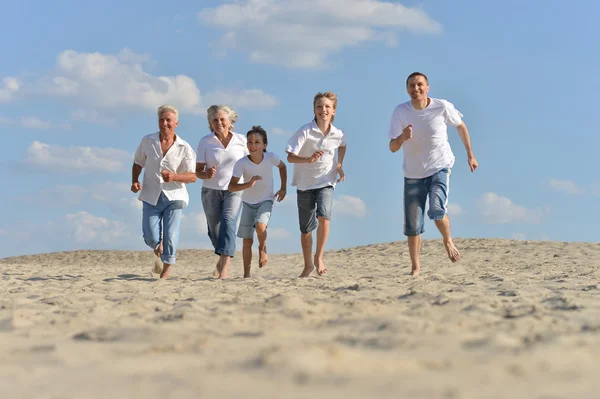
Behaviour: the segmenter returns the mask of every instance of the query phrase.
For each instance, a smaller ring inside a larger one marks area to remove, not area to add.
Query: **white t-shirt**
[[[197,163],[204,163],[207,170],[216,165],[216,174],[210,179],[203,179],[203,187],[219,190],[227,190],[233,171],[234,166],[237,161],[249,153],[247,147],[247,141],[245,136],[235,133],[230,133],[233,135],[226,149],[213,132],[202,138],[198,144],[197,153]]]
[[[337,158],[336,149],[340,147],[346,146],[346,138],[342,131],[331,125],[329,134],[325,135],[321,132],[315,121],[312,122],[303,126],[295,133],[290,138],[286,147],[286,152],[303,157],[310,157],[317,151],[323,151],[324,153],[319,160],[313,163],[294,163],[292,186],[296,186],[298,190],[302,191],[330,186],[335,186],[337,179]]]
[[[277,167],[281,162],[278,156],[269,152],[264,152],[263,160],[258,164],[253,163],[247,155],[236,162],[232,176],[242,178],[246,183],[254,176],[260,176],[263,180],[258,180],[253,187],[243,190],[242,200],[249,204],[257,204],[266,200],[273,200],[274,196],[273,171],[273,167]]]
[[[462,122],[463,115],[455,108],[453,104],[445,100],[431,98],[430,105],[421,110],[416,110],[409,101],[397,106],[393,112],[390,123],[389,132],[389,138],[393,139],[401,135],[404,128],[409,125],[413,124],[413,133],[412,138],[403,143],[404,160],[403,167],[405,178],[426,178],[445,168],[451,168],[454,164],[455,158],[448,141],[447,126],[459,126]]]
[[[134,156],[134,163],[144,168],[144,173],[142,185],[142,189],[139,195],[139,200],[149,203],[155,207],[162,191],[170,201],[181,200],[187,205],[189,201],[189,197],[185,183],[179,182],[164,182],[160,171],[167,170],[178,174],[190,172],[195,173],[196,163],[196,155],[190,145],[177,135],[173,144],[168,150],[163,158],[160,142],[159,132],[143,136]]]

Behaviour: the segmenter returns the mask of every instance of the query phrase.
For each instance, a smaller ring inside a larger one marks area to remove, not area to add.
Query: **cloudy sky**
[[[594,169],[600,140],[591,94],[600,91],[600,60],[595,41],[600,32],[596,17],[600,12],[598,2],[548,0],[544,2],[458,0],[453,2],[360,0],[262,0],[151,2],[134,0],[126,2],[59,1],[8,2],[3,8],[0,78],[0,133],[4,142],[2,203],[4,212],[0,226],[0,257],[81,248],[142,249],[140,204],[129,190],[132,156],[142,136],[157,131],[155,109],[164,102],[176,105],[181,111],[179,134],[195,148],[200,138],[208,132],[204,110],[213,103],[228,103],[240,113],[237,131],[244,134],[252,125],[261,124],[270,133],[270,150],[282,156],[288,136],[312,118],[312,98],[316,92],[331,90],[340,95],[336,123],[347,135],[346,181],[337,187],[329,249],[402,240],[402,154],[388,152],[387,128],[394,106],[409,99],[403,87],[407,74],[418,70],[430,76],[431,96],[450,100],[464,115],[481,168],[470,175],[464,150],[455,129],[449,131],[456,158],[450,193],[450,211],[455,237],[492,237],[573,241],[596,241],[599,222],[594,210],[600,198],[600,179]],[[289,197],[275,208],[270,229],[270,252],[299,252],[295,191],[289,186]],[[191,201],[183,222],[181,248],[208,248],[199,182],[189,186]],[[433,224],[427,221],[425,238],[440,237]]]

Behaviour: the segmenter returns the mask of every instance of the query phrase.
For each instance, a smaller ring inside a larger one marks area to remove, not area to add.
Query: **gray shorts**
[[[331,211],[333,200],[334,187],[330,186],[320,188],[307,190],[297,190],[297,201],[299,213],[299,223],[301,233],[305,234],[310,232],[317,228],[318,224],[317,217],[322,217],[328,220],[331,220]]]
[[[249,239],[253,238],[255,229],[256,223],[261,223],[267,226],[269,222],[273,205],[273,200],[266,200],[256,204],[250,204],[243,202],[239,228],[238,227],[237,237],[245,239]]]

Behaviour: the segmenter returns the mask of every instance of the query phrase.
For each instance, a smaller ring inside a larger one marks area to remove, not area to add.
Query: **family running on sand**
[[[144,241],[156,254],[154,271],[162,278],[169,278],[171,265],[175,264],[182,213],[190,199],[185,185],[203,179],[201,198],[207,221],[208,234],[218,258],[213,276],[223,279],[228,277],[230,262],[236,251],[236,236],[243,240],[244,277],[251,277],[252,247],[255,233],[258,240],[259,268],[267,265],[267,229],[275,200],[282,201],[286,197],[287,171],[285,163],[274,153],[267,151],[268,139],[266,130],[254,125],[245,136],[233,131],[239,115],[228,105],[212,105],[207,111],[209,133],[200,140],[196,151],[174,131],[178,125],[178,111],[174,106],[164,105],[158,108],[159,132],[142,137],[134,157],[131,192],[138,193],[143,204],[142,229]],[[466,149],[469,167],[472,173],[478,166],[472,150],[468,131],[460,112],[448,101],[428,97],[429,85],[426,75],[415,71],[406,79],[406,88],[411,100],[397,106],[393,112],[389,128],[389,149],[394,153],[402,148],[404,155],[404,233],[408,238],[412,276],[420,274],[421,235],[424,231],[424,215],[427,201],[429,205],[428,217],[434,221],[442,236],[449,259],[453,262],[460,260],[460,254],[452,241],[447,210],[450,175],[455,159],[448,141],[447,126],[455,126]],[[319,276],[327,273],[323,256],[329,232],[335,184],[344,181],[343,163],[346,151],[346,136],[333,123],[337,106],[337,95],[331,92],[316,93],[313,102],[314,120],[300,128],[290,137],[285,150],[288,162],[294,164],[292,184],[297,190],[297,203],[304,267],[300,277],[308,277],[315,269]],[[273,171],[277,167],[281,187],[274,191]],[[313,257],[313,232],[316,228],[316,250]],[[143,184],[138,181],[144,168]]]

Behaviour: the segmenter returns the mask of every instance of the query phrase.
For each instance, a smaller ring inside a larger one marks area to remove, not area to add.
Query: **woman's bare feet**
[[[327,273],[327,269],[326,269],[322,258],[319,258],[315,256],[314,261],[314,263],[316,267],[318,275],[321,276]]]
[[[164,264],[163,269],[160,275],[160,278],[163,279],[168,279],[169,277],[171,264]]]
[[[259,245],[259,268],[261,268],[267,265],[268,259],[266,245],[261,248]]]
[[[453,240],[450,240],[444,243],[449,259],[454,263],[460,260],[460,254],[458,250],[454,245],[452,241]]]

